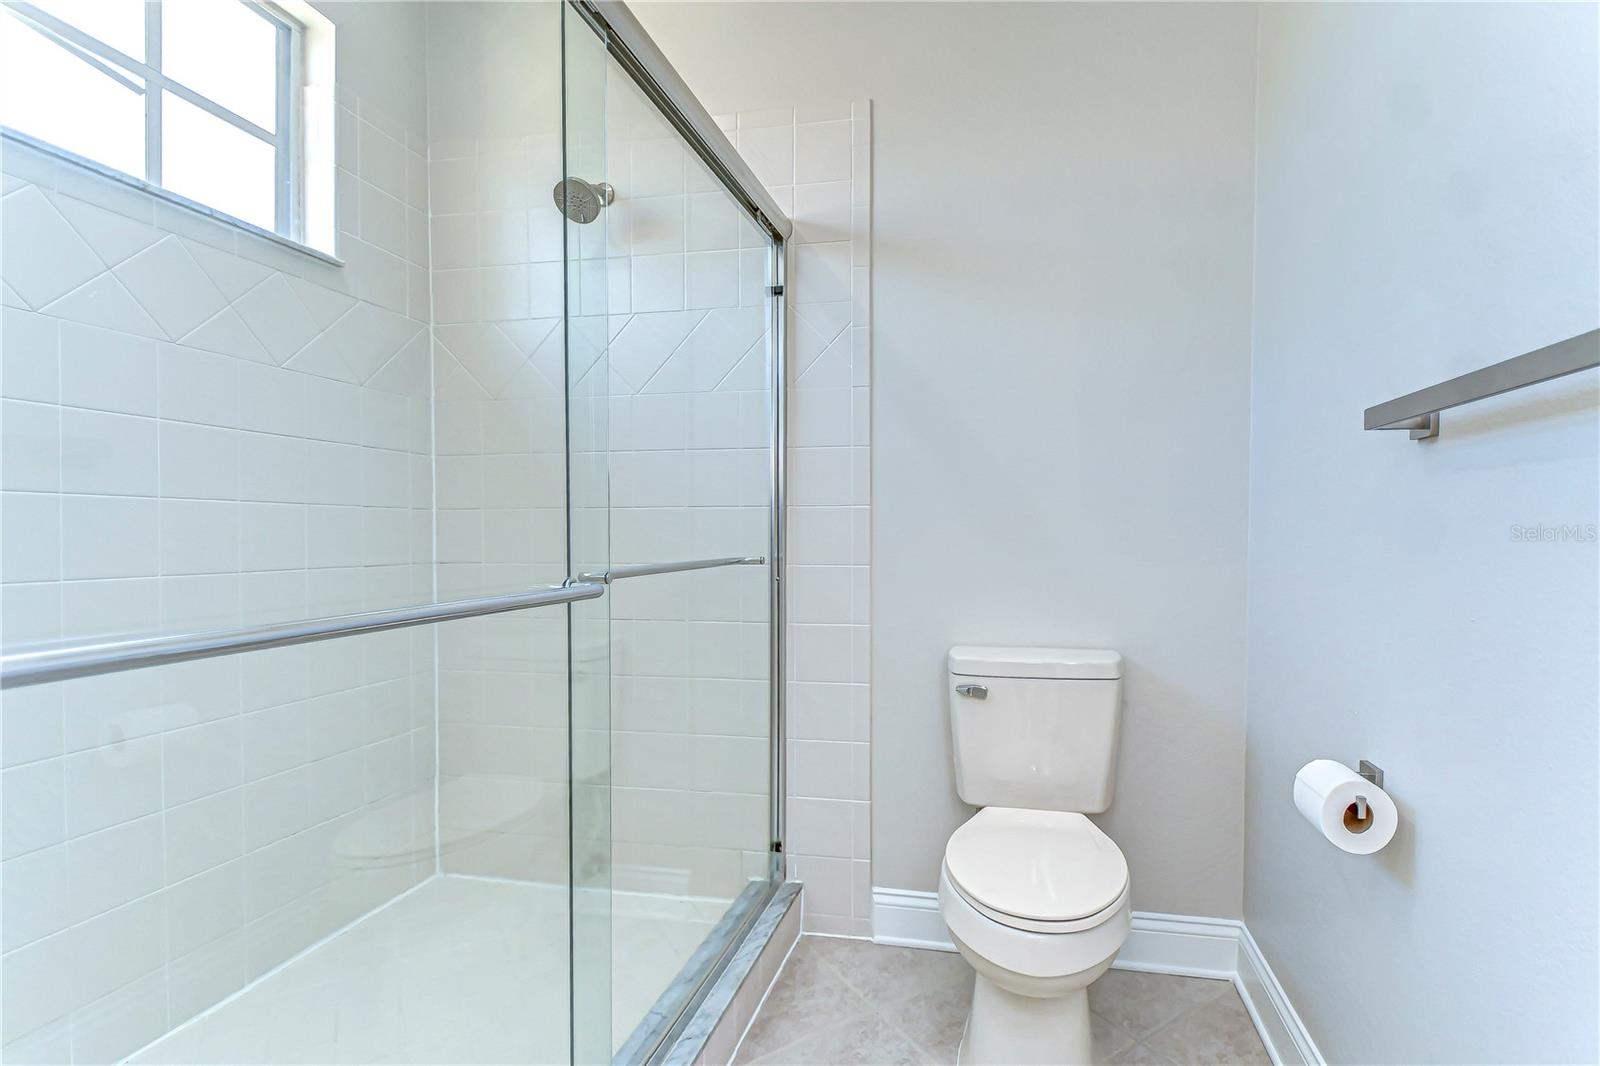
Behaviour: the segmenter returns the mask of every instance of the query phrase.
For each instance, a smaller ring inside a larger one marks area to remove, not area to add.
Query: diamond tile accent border
[[[53,317],[187,345],[252,361],[286,365],[320,376],[363,386],[426,328],[426,321],[339,290],[349,279],[334,274],[335,288],[249,261],[252,235],[238,234],[239,254],[195,242],[58,192],[22,182],[0,199],[0,218],[7,224],[3,269],[8,292],[25,308]],[[301,265],[316,273],[324,265],[308,258]],[[260,251],[282,251],[262,241]],[[8,154],[24,150],[8,144]]]

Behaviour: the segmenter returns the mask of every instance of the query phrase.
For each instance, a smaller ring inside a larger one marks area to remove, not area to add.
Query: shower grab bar
[[[617,566],[600,573],[581,573],[573,581],[580,582],[592,582],[607,585],[616,580],[622,579],[733,566],[764,566],[767,562],[766,556],[749,556],[745,557],[731,557],[674,562]]]
[[[1439,412],[1448,409],[1574,373],[1600,367],[1600,329],[1596,329],[1365,409],[1364,430],[1409,430],[1411,439],[1420,440],[1436,437],[1439,431]]]
[[[289,623],[43,649],[0,656],[0,688],[7,689],[333,639],[600,598],[606,591],[604,583],[580,581],[558,586],[541,587],[515,593],[477,597]]]

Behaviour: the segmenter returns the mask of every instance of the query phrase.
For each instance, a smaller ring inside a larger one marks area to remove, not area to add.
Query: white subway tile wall
[[[3,469],[0,473],[0,634],[8,644],[267,622],[425,601],[432,596],[432,458],[426,245],[427,175],[421,134],[368,100],[343,95],[341,104],[340,267],[167,203],[9,140],[1,146],[4,308],[0,327]],[[414,885],[435,870],[433,635],[415,630],[6,692],[0,796],[5,1062],[115,1062],[308,946]]]
[[[787,788],[786,858],[789,875],[805,882],[804,928],[807,932],[871,936],[870,743],[870,419],[871,107],[863,101],[741,112],[722,123],[742,155],[795,222],[788,289],[789,373]]]

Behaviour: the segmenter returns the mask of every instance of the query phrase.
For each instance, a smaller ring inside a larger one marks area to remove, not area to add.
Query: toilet
[[[1091,1051],[1087,987],[1109,968],[1129,933],[1129,869],[1117,845],[1084,815],[1104,811],[1111,802],[1119,729],[1121,656],[1098,649],[961,647],[948,652],[948,683],[957,789],[963,801],[982,808],[950,835],[939,878],[939,908],[955,945],[977,972],[974,996],[957,1059],[962,1064],[1089,1064]]]

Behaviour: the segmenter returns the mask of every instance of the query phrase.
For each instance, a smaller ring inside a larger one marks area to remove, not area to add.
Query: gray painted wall
[[[1596,1062],[1596,749],[1597,545],[1516,542],[1512,525],[1597,523],[1597,385],[1592,373],[1444,414],[1442,438],[1426,444],[1359,430],[1363,407],[1597,326],[1596,7],[1591,5],[1268,5],[1262,9],[1252,436],[1246,920],[1330,1062]],[[1373,858],[1350,857],[1323,843],[1289,803],[1292,774],[1312,756],[1380,763],[1404,820],[1392,846]]]
[[[1249,252],[1256,13],[1250,6],[1106,4],[650,4],[637,5],[638,16],[712,112],[868,97],[874,104],[873,769],[874,884],[933,891],[947,836],[970,812],[954,794],[943,669],[946,648],[963,642],[1117,647],[1128,660],[1123,744],[1116,801],[1100,822],[1129,856],[1138,909],[1235,916],[1241,909],[1245,523],[1248,423]]]

